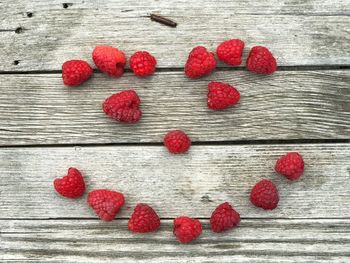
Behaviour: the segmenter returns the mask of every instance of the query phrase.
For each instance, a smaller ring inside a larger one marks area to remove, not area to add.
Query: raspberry
[[[124,53],[116,48],[114,48],[110,46],[100,45],[102,46],[96,46],[92,54],[92,58],[97,68],[110,76],[115,77],[119,77],[124,74],[124,69],[126,62],[126,58]]]
[[[138,51],[133,54],[130,59],[130,67],[133,71],[136,76],[145,77],[153,74],[155,70],[157,64],[156,60],[151,54],[146,51]]]
[[[82,196],[84,194],[85,190],[85,183],[83,178],[79,170],[71,167],[68,171],[67,175],[61,178],[56,178],[54,181],[54,187],[57,192],[61,195],[68,198],[78,198]]]
[[[181,243],[188,243],[196,239],[201,234],[202,230],[202,226],[199,220],[184,216],[179,217],[175,218],[174,222],[174,226],[173,233],[176,237]]]
[[[146,204],[141,203],[136,206],[132,215],[128,223],[128,227],[130,231],[139,233],[143,233],[155,231],[160,227],[160,219],[156,212],[153,210],[154,209]]]
[[[112,118],[118,121],[122,122],[131,123],[135,123],[139,121],[142,115],[142,113],[139,107],[141,102],[137,94],[134,90],[125,90],[118,93],[114,94],[107,98],[103,104],[103,111]]]
[[[168,132],[165,136],[163,140],[164,144],[170,152],[174,154],[178,154],[187,152],[191,145],[191,143],[190,139],[183,131],[179,130],[175,130]]]
[[[221,82],[210,82],[208,85],[208,89],[207,102],[208,108],[215,110],[222,110],[234,105],[240,100],[240,94],[238,90],[234,87],[228,84]]]
[[[275,171],[280,174],[283,175],[290,180],[296,180],[303,174],[304,170],[304,162],[302,157],[299,153],[295,152],[290,152],[285,155],[280,157],[277,161],[275,167]]]
[[[272,210],[276,208],[278,204],[279,198],[278,191],[276,187],[272,181],[265,179],[264,179],[260,181],[251,189],[250,199],[251,203],[258,207],[260,207],[266,210]]]
[[[193,48],[188,57],[188,59],[185,66],[185,75],[190,78],[197,78],[201,77],[210,73],[215,69],[216,65],[216,61],[213,52],[208,52],[206,48],[202,46],[198,46],[194,48]]]
[[[62,77],[63,81],[66,86],[70,86],[72,87],[81,85],[84,82],[90,78],[93,72],[93,71],[90,65],[86,62],[82,60],[69,60],[71,61],[66,61],[62,66]]]
[[[217,48],[216,53],[219,59],[227,64],[234,66],[240,65],[242,61],[242,54],[244,47],[244,42],[239,39],[233,39],[222,42]]]
[[[101,219],[105,221],[112,221],[115,217],[116,215],[124,204],[125,200],[123,194],[105,189],[98,189],[100,190],[95,190],[90,192],[88,195],[87,201],[90,206]]]
[[[276,61],[272,54],[266,47],[260,46],[256,46],[251,49],[246,64],[248,70],[259,74],[271,74],[276,71],[277,65]]]
[[[211,216],[210,222],[211,226],[213,232],[222,232],[227,230],[233,228],[239,224],[240,220],[240,214],[233,209],[231,205],[227,202],[220,204],[213,212]]]

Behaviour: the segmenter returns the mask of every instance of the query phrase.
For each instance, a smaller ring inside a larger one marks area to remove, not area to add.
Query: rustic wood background
[[[350,262],[350,1],[324,0],[211,1],[111,0],[38,1],[24,0],[11,1],[1,0],[0,8],[0,262],[256,262]],[[273,76],[260,76],[249,73],[242,67],[232,68],[220,63],[215,73],[198,81],[184,78],[183,69],[189,51],[196,45],[203,45],[214,51],[219,42],[230,38],[241,38],[246,42],[245,58],[250,47],[258,44],[268,46],[278,59],[279,69]],[[95,70],[94,77],[79,88],[69,89],[63,86],[60,73],[62,62],[71,59],[87,59],[92,66],[91,52],[97,44],[108,44],[121,48],[129,57],[135,50],[148,50],[158,59],[158,68],[155,75],[146,79],[135,78],[129,71],[120,79],[109,78]],[[103,187],[125,192],[127,204],[116,220],[109,223],[99,221],[86,205],[85,198],[75,201],[63,199],[53,192],[52,180],[63,175],[70,165],[82,170],[90,190]],[[126,88],[135,88],[142,99],[143,118],[138,125],[121,125],[106,117],[101,109],[101,102],[109,95]],[[234,85],[241,91],[242,99],[238,106],[222,112],[213,112],[206,108],[206,84],[212,80],[225,81]],[[127,221],[137,201],[149,203],[160,213],[163,223],[160,232],[137,236],[127,231]],[[280,191],[281,200],[277,210],[267,212],[253,207],[248,201],[249,189],[260,178],[274,179]],[[241,214],[242,220],[238,228],[223,234],[211,234],[208,224],[210,213],[218,204],[225,201],[231,202]],[[273,173],[273,165],[278,156],[290,150],[300,151],[305,156],[306,172],[299,181],[291,183]],[[180,245],[172,235],[172,218],[183,214],[199,218],[204,224],[204,234],[192,244]],[[161,144],[164,133],[173,128],[185,129],[194,142],[188,155],[170,156]],[[174,19],[179,25],[175,28],[170,28],[150,20],[151,12]]]

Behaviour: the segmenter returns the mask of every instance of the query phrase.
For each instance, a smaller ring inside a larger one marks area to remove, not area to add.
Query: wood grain
[[[64,175],[70,165],[81,170],[86,180],[88,191],[100,188],[114,189],[123,192],[126,197],[126,205],[119,217],[128,219],[136,203],[141,202],[148,203],[156,209],[162,218],[173,218],[181,214],[203,218],[209,217],[212,210],[221,202],[231,201],[244,218],[350,218],[350,212],[350,173],[350,144],[307,144],[303,145],[260,145],[232,146],[192,146],[188,155],[170,155],[163,146],[129,146],[34,148],[2,148],[0,152],[0,218],[95,218],[94,214],[88,207],[84,198],[77,200],[68,200],[57,195],[52,186],[53,179]],[[253,207],[248,200],[251,187],[261,178],[270,178],[277,184],[280,194],[279,208],[269,212]],[[283,177],[275,174],[273,169],[276,158],[288,151],[299,151],[304,156],[306,167],[304,176],[298,182],[289,182]]]
[[[343,70],[333,71],[282,71],[267,77],[254,75],[244,71],[231,71],[217,72],[208,77],[194,81],[186,79],[181,72],[165,72],[159,73],[148,79],[139,79],[129,74],[116,80],[101,74],[94,74],[93,78],[80,88],[72,89],[63,86],[60,74],[48,74],[0,75],[0,145],[56,144],[119,143],[161,142],[165,133],[172,129],[179,128],[185,130],[194,141],[218,141],[284,139],[348,139],[350,134],[350,91],[349,87],[350,71]],[[116,122],[106,116],[101,109],[101,103],[112,94],[132,87],[141,95],[143,116],[141,123],[134,125],[127,125]],[[241,93],[241,102],[236,106],[224,111],[213,111],[206,108],[207,85],[210,80],[227,82],[237,87]]]
[[[97,44],[109,44],[121,48],[129,56],[137,50],[147,50],[156,56],[160,68],[183,67],[189,52],[194,46],[203,45],[213,50],[221,41],[231,38],[242,38],[246,43],[245,58],[250,47],[257,45],[264,45],[269,47],[276,57],[280,66],[313,65],[350,65],[350,36],[348,28],[350,21],[350,5],[348,1],[323,1],[319,0],[297,1],[245,1],[219,1],[214,3],[208,0],[190,4],[186,1],[158,1],[154,0],[142,1],[96,1],[92,0],[82,1],[68,1],[73,4],[64,9],[61,1],[36,1],[26,0],[3,3],[0,8],[3,18],[0,22],[1,39],[0,60],[1,58],[0,71],[60,70],[63,62],[70,59],[86,59],[91,63],[91,52]],[[169,28],[150,20],[149,14],[156,13],[169,17],[179,23],[177,28]],[[32,12],[32,17],[26,16],[28,11]],[[219,63],[219,67],[225,66]]]
[[[156,233],[141,235],[133,234],[127,231],[127,220],[119,220],[109,223],[93,220],[0,220],[0,260],[10,261],[61,262],[95,262],[103,260],[103,262],[252,262],[258,263],[277,262],[314,262],[318,263],[339,262],[347,262],[350,256],[350,219],[344,219],[328,220],[324,219],[314,220],[250,220],[244,219],[236,229],[220,234],[214,234],[210,231],[207,220],[201,220],[204,224],[203,234],[193,243],[186,245],[179,244],[172,235],[172,221],[163,219],[161,230]]]

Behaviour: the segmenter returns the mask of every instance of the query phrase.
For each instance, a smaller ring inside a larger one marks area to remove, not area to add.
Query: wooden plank
[[[95,218],[94,214],[88,207],[84,197],[80,200],[68,200],[59,196],[54,192],[52,184],[54,178],[62,176],[70,166],[81,169],[86,179],[88,191],[99,188],[108,188],[123,192],[126,197],[126,205],[119,217],[128,219],[136,203],[143,202],[151,204],[159,213],[162,218],[172,218],[183,214],[202,218],[209,217],[212,210],[221,202],[231,201],[244,218],[350,218],[350,183],[350,144],[306,144],[304,145],[264,145],[228,146],[193,146],[188,154],[179,156],[170,155],[163,146],[129,146],[34,148],[2,148],[0,152],[0,218]],[[248,200],[251,187],[261,178],[271,178],[279,188],[280,198],[279,208],[269,212],[253,207]],[[292,183],[273,172],[275,160],[287,151],[300,151],[304,157],[306,165],[305,175],[297,182]]]
[[[97,143],[116,143],[161,142],[165,133],[171,129],[180,128],[186,131],[194,141],[220,141],[243,140],[284,139],[348,139],[350,132],[350,91],[349,87],[350,71],[346,70],[330,71],[281,71],[272,76],[265,77],[254,75],[244,71],[231,71],[217,72],[210,76],[196,81],[187,80],[181,72],[162,72],[148,79],[135,78],[129,74],[121,79],[115,80],[98,73],[81,88],[70,89],[63,86],[60,74],[0,75],[0,145],[53,144],[72,143],[76,144]],[[141,97],[143,117],[138,125],[127,125],[116,122],[106,116],[101,109],[101,103],[110,95],[121,90],[135,88]],[[207,109],[206,103],[207,83],[212,80],[228,82],[240,89],[242,97],[240,102],[236,107],[220,112]]]
[[[107,44],[114,45],[124,50],[129,57],[135,50],[146,49],[156,56],[160,68],[183,67],[189,52],[195,45],[205,45],[213,51],[220,42],[229,38],[241,38],[246,41],[247,46],[244,57],[246,57],[249,47],[256,45],[267,45],[276,56],[280,66],[310,65],[350,65],[350,36],[347,30],[350,20],[350,5],[348,1],[323,1],[319,0],[301,1],[263,1],[263,3],[253,3],[249,1],[225,1],[213,2],[208,0],[191,3],[187,1],[163,2],[153,0],[143,1],[97,1],[68,1],[73,4],[64,9],[61,1],[35,3],[28,0],[3,3],[0,10],[4,18],[0,23],[1,39],[0,60],[1,58],[0,71],[60,70],[63,62],[75,58],[82,58],[91,61],[91,53],[96,44]],[[178,24],[177,28],[169,28],[151,21],[148,17],[150,13],[159,13],[175,20]],[[32,12],[32,17],[26,16],[28,11]]]
[[[163,219],[161,230],[155,233],[140,235],[130,233],[127,229],[127,220],[121,220],[110,223],[105,223],[95,220],[84,221],[80,220],[0,220],[0,227],[0,260],[47,262],[96,262],[102,260],[106,262],[246,262],[290,262],[347,262],[350,256],[350,223],[350,219],[336,220],[242,220],[240,226],[234,230],[220,234],[213,234],[210,230],[206,219],[201,221],[205,223],[202,236],[193,243],[185,245],[179,244],[172,235],[172,221]]]
[[[243,0],[239,2],[227,0],[223,0],[215,4],[208,0],[204,0],[193,2],[186,2],[182,0],[174,0],[170,3],[162,1],[152,0],[146,0],[140,1],[136,0],[120,1],[108,0],[110,1],[77,0],[67,1],[68,4],[65,9],[61,0],[53,0],[49,3],[42,1],[33,1],[25,0],[20,2],[3,2],[2,8],[9,14],[17,15],[21,12],[29,11],[33,13],[33,17],[38,12],[44,12],[51,10],[65,12],[73,10],[77,10],[84,11],[84,9],[89,9],[93,10],[98,9],[107,13],[114,13],[117,17],[122,15],[129,16],[141,15],[146,13],[159,12],[163,12],[177,16],[184,14],[190,14],[192,17],[199,14],[223,16],[227,14],[232,14],[236,15],[240,14],[261,15],[275,14],[278,15],[289,15],[293,14],[300,15],[348,15],[350,11],[350,7],[349,3],[332,0],[325,1],[321,0],[295,1],[281,0],[270,0],[261,2],[254,2]],[[22,16],[15,17],[14,20],[28,14],[21,13]],[[2,22],[9,21],[10,18],[6,17]]]

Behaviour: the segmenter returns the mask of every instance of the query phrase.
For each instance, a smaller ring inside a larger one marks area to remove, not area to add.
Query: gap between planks
[[[294,218],[284,217],[240,217],[241,221],[245,220],[254,221],[260,221],[262,220],[267,221],[271,220],[272,221],[287,221],[291,222],[296,221],[307,221],[328,220],[333,220],[337,221],[342,220],[350,220],[350,217],[340,217],[342,218],[336,217],[298,217]],[[78,221],[80,220],[97,221],[104,222],[97,217],[70,217],[72,218],[66,217],[52,217],[50,218],[0,218],[0,221],[74,221],[74,220]],[[123,217],[119,218],[116,218],[112,221],[127,221],[131,218],[127,217]],[[175,219],[175,217],[160,217],[160,219],[166,221],[170,221]],[[192,217],[201,220],[210,220],[210,217]]]
[[[305,139],[283,140],[244,140],[230,141],[232,140],[224,141],[199,141],[191,142],[191,145],[196,146],[220,146],[225,145],[229,146],[252,145],[270,145],[274,144],[279,145],[292,144],[335,144],[350,143],[350,138],[348,139]],[[0,145],[0,149],[3,148],[43,148],[78,147],[101,147],[122,146],[127,147],[138,146],[145,147],[152,146],[154,147],[163,146],[163,142],[126,142],[124,143],[97,143],[75,144],[66,143],[56,144],[39,144],[17,145]]]
[[[297,66],[278,66],[277,71],[306,71],[315,70],[319,71],[326,70],[346,70],[350,69],[350,65],[299,65],[301,66],[295,65]],[[39,70],[19,71],[15,71],[11,70],[7,71],[0,71],[0,74],[18,75],[21,74],[60,74],[63,72],[60,70]],[[159,72],[183,72],[185,68],[179,67],[170,67],[168,68],[156,68],[155,74]],[[224,71],[222,72],[231,71],[247,71],[244,66],[232,67],[227,67],[219,67],[214,70],[217,71]],[[125,73],[132,73],[132,69],[126,68],[124,70]],[[95,73],[103,73],[96,68],[92,70]]]

